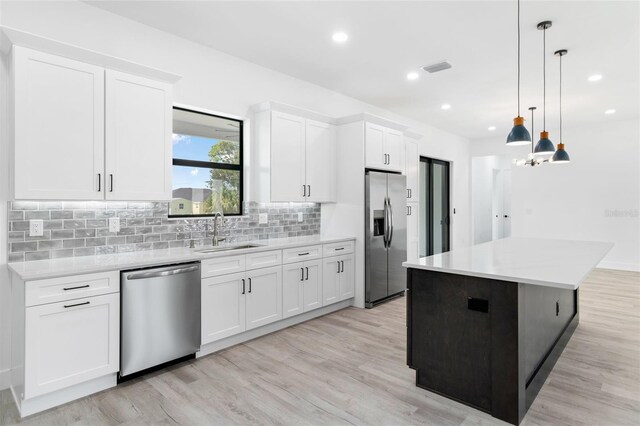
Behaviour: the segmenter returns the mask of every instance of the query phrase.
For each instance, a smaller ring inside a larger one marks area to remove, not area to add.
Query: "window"
[[[243,178],[242,167],[243,121],[178,107],[173,107],[173,184],[172,199],[169,209],[169,217],[194,217],[211,216],[219,211],[226,215],[241,215],[243,198],[242,189]]]

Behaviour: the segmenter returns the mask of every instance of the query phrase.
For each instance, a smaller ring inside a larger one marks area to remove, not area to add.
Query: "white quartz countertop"
[[[240,249],[207,253],[201,253],[197,252],[208,247],[163,249],[104,255],[100,255],[44,260],[25,262],[8,263],[8,267],[24,281],[97,272],[120,270],[127,270],[169,264],[188,262],[232,255],[238,255],[256,252],[346,241],[355,239],[354,237],[336,236],[316,236],[295,237],[241,242],[228,244],[228,246],[251,244],[255,244],[260,246],[244,249]]]
[[[405,267],[508,281],[575,290],[579,287],[586,276],[600,262],[613,246],[613,243],[603,242],[577,241],[525,238],[506,238],[455,250],[449,252],[404,262]]]

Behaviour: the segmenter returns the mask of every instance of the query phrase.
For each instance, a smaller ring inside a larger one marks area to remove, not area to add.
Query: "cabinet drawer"
[[[288,249],[283,250],[283,263],[287,264],[290,263],[310,260],[314,259],[318,259],[322,257],[322,245],[315,245],[313,246],[309,246],[299,247]]]
[[[282,265],[282,250],[271,251],[247,254],[246,257],[246,270],[251,270],[261,268]]]
[[[245,270],[246,260],[245,255],[238,255],[234,256],[227,256],[218,258],[202,260],[201,263],[201,274],[202,278],[239,272],[244,272]]]
[[[31,281],[25,282],[25,306],[32,306],[98,295],[119,292],[119,271],[111,271],[109,272],[63,277]]]
[[[343,241],[345,242],[332,243],[323,245],[323,256],[326,257],[338,255],[349,254],[354,252],[354,241]]]

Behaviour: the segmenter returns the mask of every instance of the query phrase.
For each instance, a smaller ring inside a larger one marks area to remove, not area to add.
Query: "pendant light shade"
[[[506,140],[506,144],[509,146],[525,145],[531,142],[531,135],[524,125],[524,118],[520,116],[520,0],[518,0],[517,3],[517,82],[517,99],[518,107],[517,105],[518,112],[517,117],[514,118],[514,125]]]
[[[554,164],[569,163],[571,158],[564,148],[564,145],[562,137],[562,57],[568,53],[567,49],[562,49],[555,52],[554,54],[560,58],[560,67],[559,90],[559,100],[560,104],[559,111],[559,131],[560,141],[558,144],[558,148],[553,155],[550,162]]]
[[[556,150],[554,144],[549,138],[549,134],[546,130],[546,30],[552,26],[552,21],[543,21],[538,24],[537,28],[543,31],[543,130],[540,134],[540,139],[535,146],[534,151],[534,155],[539,156],[553,155]]]

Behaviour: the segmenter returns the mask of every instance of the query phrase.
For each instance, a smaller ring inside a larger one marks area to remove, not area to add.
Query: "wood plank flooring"
[[[405,299],[401,298],[371,310],[350,308],[322,317],[191,362],[186,362],[20,421],[8,391],[0,392],[0,424],[62,425],[221,424],[339,425],[344,424],[398,425],[409,424],[455,425],[505,424],[488,415],[416,387],[414,373],[405,364]],[[571,425],[588,424],[615,425],[640,424],[640,273],[596,269],[581,287],[581,320],[579,326],[523,422],[527,425]]]

